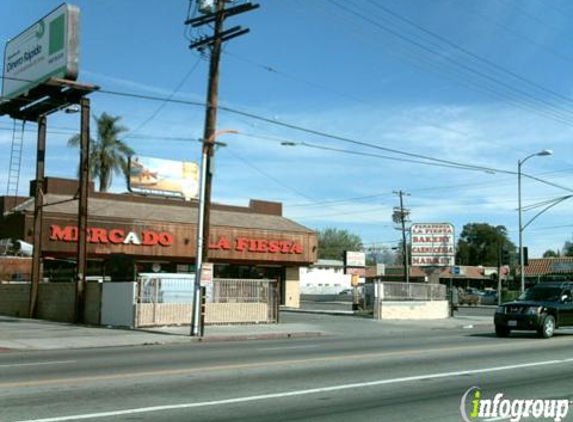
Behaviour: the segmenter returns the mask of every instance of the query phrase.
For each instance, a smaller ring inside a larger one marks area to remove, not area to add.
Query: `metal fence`
[[[383,301],[441,301],[446,300],[447,295],[446,286],[438,284],[418,283],[383,282],[376,284],[376,297]]]
[[[259,279],[255,280],[237,279],[214,279],[212,285],[205,289],[204,324],[270,323],[277,322],[279,305],[277,284],[276,280]],[[194,277],[172,279],[160,278],[148,278],[138,280],[136,304],[136,325],[140,327],[145,326],[170,325],[183,325],[190,324],[193,306]]]

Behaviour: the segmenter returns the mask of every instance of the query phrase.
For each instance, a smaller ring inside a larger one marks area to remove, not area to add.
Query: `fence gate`
[[[276,280],[260,279],[214,279],[212,288],[206,288],[204,321],[206,325],[221,324],[274,323],[278,322],[279,312],[279,301],[278,284]],[[136,296],[135,323],[137,327],[165,325],[187,325],[191,323],[193,304],[194,277],[169,279],[159,276],[155,278],[139,279]]]

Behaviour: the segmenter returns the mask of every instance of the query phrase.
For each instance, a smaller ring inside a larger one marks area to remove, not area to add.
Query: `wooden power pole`
[[[224,30],[224,22],[227,17],[252,10],[260,7],[255,4],[248,3],[225,9],[226,0],[217,0],[214,11],[188,20],[184,23],[193,27],[214,23],[214,32],[212,37],[203,37],[193,41],[189,48],[196,48],[203,52],[207,47],[211,49],[205,120],[203,140],[203,158],[201,173],[201,179],[202,192],[199,203],[199,221],[197,229],[198,233],[197,240],[196,269],[191,336],[201,336],[200,287],[202,265],[208,261],[210,217],[212,176],[213,178],[212,163],[216,143],[215,139],[218,102],[218,92],[222,43],[238,36],[248,33],[250,29],[244,29],[239,26]]]

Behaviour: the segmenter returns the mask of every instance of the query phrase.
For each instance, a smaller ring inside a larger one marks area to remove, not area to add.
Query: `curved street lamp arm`
[[[564,201],[573,197],[573,195],[568,195],[557,199],[552,203],[548,205],[539,212],[532,218],[522,227],[521,231],[525,230],[531,223],[541,215],[550,209]]]

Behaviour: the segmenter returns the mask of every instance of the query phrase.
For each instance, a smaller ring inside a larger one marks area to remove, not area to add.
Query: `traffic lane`
[[[492,316],[492,324],[493,322],[493,317],[495,313],[496,306],[459,306],[455,314],[461,316],[477,316],[481,317]]]
[[[358,342],[353,339],[334,338],[328,339],[305,339],[185,345],[168,345],[162,346],[74,350],[55,352],[39,352],[5,355],[0,360],[0,371],[1,379],[4,383],[43,380],[62,378],[62,374],[70,374],[74,377],[89,377],[93,375],[111,374],[116,377],[122,374],[141,373],[157,371],[177,371],[182,368],[188,370],[199,369],[203,367],[256,364],[270,360],[277,362],[327,358],[331,357],[360,356],[364,358],[407,353],[439,352],[459,347],[465,349],[488,350],[491,346],[509,349],[530,346],[548,347],[551,342],[568,341],[573,343],[573,330],[566,334],[560,333],[546,344],[543,340],[537,339],[533,333],[514,333],[510,339],[499,339],[488,329],[482,330],[458,330],[450,332],[425,333],[426,336],[397,338],[390,342],[383,338],[365,338]]]
[[[389,352],[397,353],[436,349],[440,350],[458,346],[484,348],[507,343],[506,339],[497,339],[488,328],[480,330],[462,330],[427,332],[419,336],[394,337],[392,341],[374,336],[360,339],[330,338],[279,340],[224,343],[212,343],[156,346],[144,347],[130,347],[42,352],[16,353],[0,356],[0,374],[3,382],[49,379],[61,377],[61,373],[69,373],[79,377],[88,377],[94,374],[108,373],[117,375],[125,373],[199,368],[205,366],[255,363],[271,359],[282,361],[293,359],[319,358],[324,356],[349,355],[359,355],[366,356]],[[519,347],[520,342],[543,342],[530,335],[514,337],[510,344]],[[560,336],[556,338],[570,338],[573,342],[573,336]]]
[[[474,385],[480,385],[485,396],[492,399],[496,394],[501,392],[505,398],[564,399],[571,400],[571,378],[573,371],[558,370],[547,373],[528,374],[524,376],[515,375],[477,378],[461,377],[439,381],[424,381],[399,385],[368,387],[353,386],[349,390],[321,392],[281,397],[263,398],[241,403],[215,403],[211,406],[166,410],[153,415],[149,413],[138,415],[142,421],[198,421],[215,422],[243,420],[254,422],[281,421],[335,422],[360,421],[402,421],[425,422],[432,421],[457,422],[462,420],[460,406],[463,395]],[[540,394],[532,396],[532,390],[539,385],[546,386]],[[573,421],[572,412],[564,421]]]
[[[279,378],[273,381],[281,386],[250,394],[248,388],[235,386],[230,394],[221,394],[218,386],[207,383],[202,384],[203,395],[188,394],[179,396],[179,400],[173,399],[174,390],[158,400],[141,400],[139,407],[126,402],[121,407],[102,397],[98,397],[99,405],[91,410],[79,411],[82,406],[72,406],[66,409],[60,408],[57,420],[125,420],[129,415],[143,421],[217,421],[245,420],[254,421],[346,421],[350,419],[358,421],[388,420],[435,421],[460,421],[460,404],[463,394],[475,385],[481,387],[484,397],[492,398],[498,393],[504,394],[506,398],[525,399],[551,399],[564,398],[571,399],[571,378],[573,374],[573,366],[570,361],[565,364],[555,364],[498,370],[484,368],[478,373],[433,373],[438,377],[415,379],[416,373],[406,378],[384,378],[380,380],[373,378],[361,382],[329,384],[319,384],[311,389],[292,380]],[[81,404],[81,401],[69,400],[70,404]],[[48,413],[44,412],[38,417],[40,421]],[[25,418],[4,420],[30,420]],[[7,406],[6,411],[10,413],[12,409]],[[165,391],[160,386],[157,391]]]
[[[86,378],[65,375],[59,378],[29,383],[0,383],[0,399],[5,404],[2,413],[14,420],[24,414],[28,419],[46,416],[59,416],[76,412],[92,413],[103,407],[115,410],[153,406],[175,405],[188,402],[190,397],[195,402],[206,402],[237,397],[238,392],[244,395],[253,396],[284,393],[289,390],[312,389],[354,383],[369,383],[374,381],[463,372],[469,378],[468,371],[486,371],[483,376],[492,368],[532,362],[532,356],[547,361],[570,358],[571,341],[552,342],[551,348],[534,339],[536,346],[515,350],[515,342],[508,342],[508,347],[473,350],[469,348],[435,352],[421,351],[417,353],[395,353],[391,355],[363,356],[335,355],[318,359],[296,360],[280,362],[270,360],[247,366],[226,366],[206,367],[167,373],[161,371],[127,374],[106,373]]]

